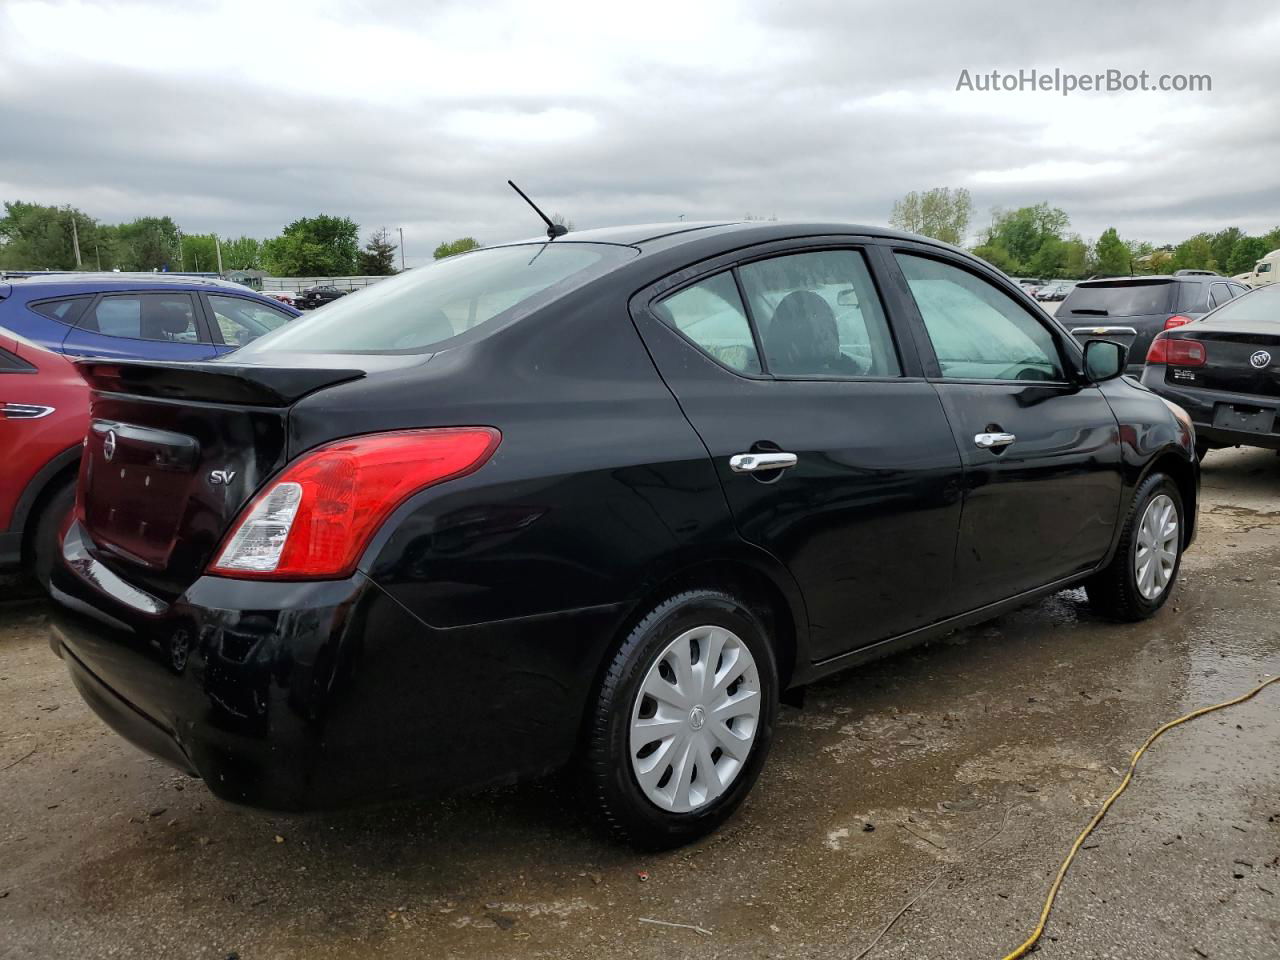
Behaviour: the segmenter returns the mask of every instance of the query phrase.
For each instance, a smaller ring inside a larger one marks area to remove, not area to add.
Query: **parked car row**
[[[206,360],[232,352],[292,320],[299,312],[232,282],[190,276],[68,273],[41,275],[0,283],[0,449],[7,458],[0,480],[0,570],[25,566],[46,584],[60,526],[70,509],[89,413],[88,388],[68,357],[185,361]]]
[[[814,680],[1078,584],[1101,614],[1133,621],[1154,615],[1175,591],[1181,554],[1194,538],[1199,472],[1194,428],[1185,411],[1125,376],[1125,346],[1061,326],[1016,284],[978,259],[937,242],[874,227],[760,223],[613,228],[472,251],[393,278],[207,362],[80,361],[92,393],[75,508],[49,575],[57,604],[52,642],[88,703],[120,734],[235,802],[290,809],[508,781],[579,763],[588,800],[619,833],[648,846],[680,844],[713,830],[743,801],[766,761],[780,701]],[[1076,317],[1109,317],[1114,302],[1082,301]],[[189,294],[205,325],[205,291]]]

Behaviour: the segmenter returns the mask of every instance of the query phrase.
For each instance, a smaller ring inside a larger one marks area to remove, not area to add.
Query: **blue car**
[[[189,361],[202,360],[228,353],[300,315],[298,310],[237,284],[216,279],[162,274],[64,274],[40,275],[0,281],[0,326],[51,350],[72,356]]]

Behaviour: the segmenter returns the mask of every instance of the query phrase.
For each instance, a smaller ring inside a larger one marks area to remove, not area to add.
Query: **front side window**
[[[1008,295],[982,279],[959,268],[932,259],[899,253],[897,259],[922,317],[944,379],[1059,381],[1065,379],[1056,343],[1051,333]]]
[[[681,333],[703,351],[727,367],[742,373],[761,373],[761,368],[751,331],[732,272],[726,271],[681,290],[654,305],[654,311],[661,320]]]
[[[769,374],[786,377],[897,377],[901,372],[888,325],[862,253],[851,250],[829,250],[788,255],[748,263],[739,268],[739,275],[756,324]]]
[[[388,278],[355,293],[333,299],[321,311],[287,324],[244,348],[251,353],[279,350],[330,353],[431,352],[439,343],[492,322],[491,330],[507,321],[515,321],[612,270],[638,254],[634,248],[608,244],[553,242],[483,249],[451,257]]]
[[[1210,284],[1209,299],[1209,304],[1210,308],[1224,304],[1232,299],[1233,295],[1229,286],[1225,283],[1214,283]]]
[[[1260,274],[1270,272],[1272,268],[1272,262],[1263,261],[1258,263],[1256,267],[1256,272]]]
[[[149,340],[188,343],[200,342],[192,299],[188,294],[124,294],[105,296],[81,318],[78,328],[110,336]]]
[[[209,295],[208,300],[224,343],[231,346],[242,346],[285,324],[292,319],[290,315],[254,300],[238,297],[215,295]]]

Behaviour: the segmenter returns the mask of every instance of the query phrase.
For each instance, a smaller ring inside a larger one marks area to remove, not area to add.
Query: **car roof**
[[[554,242],[563,243],[606,243],[637,247],[644,251],[671,247],[715,237],[745,244],[757,241],[790,237],[855,235],[915,241],[969,254],[943,242],[886,227],[842,222],[768,221],[675,221],[608,227],[569,232]],[[494,246],[507,246],[549,242],[544,235]]]
[[[1118,286],[1128,283],[1173,282],[1196,282],[1225,281],[1229,279],[1218,275],[1165,275],[1148,275],[1105,277],[1098,277],[1080,281],[1076,286],[1094,286],[1099,285]]]
[[[71,272],[59,273],[50,272],[21,277],[16,276],[8,278],[10,296],[19,297],[25,295],[24,300],[38,297],[103,292],[117,290],[177,289],[191,291],[211,288],[255,296],[263,296],[260,292],[242,284],[214,277],[185,276],[177,274],[112,272],[92,273]]]

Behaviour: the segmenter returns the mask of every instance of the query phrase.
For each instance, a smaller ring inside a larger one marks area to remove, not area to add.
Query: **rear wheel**
[[[773,733],[778,701],[778,679],[774,656],[761,621],[739,599],[721,591],[697,590],[681,593],[658,605],[633,628],[608,665],[590,717],[585,761],[587,789],[603,817],[618,835],[642,847],[663,848],[684,844],[712,832],[737,809],[753,785],[765,761]]]
[[[1136,492],[1126,517],[1120,543],[1110,564],[1086,583],[1086,589],[1091,605],[1101,614],[1118,620],[1135,621],[1150,617],[1165,603],[1175,587],[1182,551],[1184,515],[1181,495],[1175,483],[1166,474],[1156,473],[1145,479]]]
[[[44,502],[36,518],[31,537],[31,554],[33,558],[33,573],[43,589],[49,590],[51,573],[59,550],[59,537],[65,520],[73,508],[75,500],[75,480],[69,480],[56,489]]]

